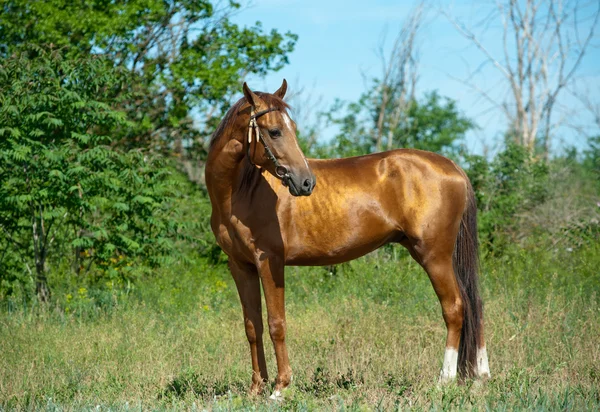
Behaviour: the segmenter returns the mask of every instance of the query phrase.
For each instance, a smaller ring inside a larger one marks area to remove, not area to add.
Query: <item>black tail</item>
[[[453,264],[463,302],[464,312],[463,322],[458,355],[458,372],[461,377],[472,377],[474,373],[474,368],[476,364],[477,350],[480,345],[483,313],[481,300],[478,289],[479,253],[477,222],[477,206],[473,188],[469,182],[468,187],[468,204],[462,218],[453,256]]]

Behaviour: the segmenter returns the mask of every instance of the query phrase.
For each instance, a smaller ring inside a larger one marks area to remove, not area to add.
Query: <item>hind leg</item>
[[[441,304],[443,317],[447,328],[446,344],[443,364],[439,379],[439,383],[446,383],[456,378],[458,366],[458,353],[463,321],[463,303],[453,267],[452,260],[452,249],[437,247],[433,245],[425,246],[421,241],[407,248],[413,257],[426,271]]]
[[[424,267],[428,275],[440,302],[443,316],[447,329],[446,343],[443,364],[439,379],[440,383],[446,383],[456,378],[458,365],[458,353],[463,321],[463,302],[460,295],[460,291],[454,273],[451,257],[444,259],[438,259],[428,262]]]

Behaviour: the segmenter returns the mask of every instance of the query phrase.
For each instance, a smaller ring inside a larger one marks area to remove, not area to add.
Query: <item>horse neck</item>
[[[216,142],[215,146],[210,150],[206,165],[206,182],[208,191],[213,205],[217,205],[222,212],[226,213],[230,213],[231,201],[235,188],[239,186],[239,182],[249,165],[245,158],[244,143],[244,129],[241,127],[231,127],[232,130],[225,130],[218,139],[225,139],[229,136],[232,136],[229,140]]]

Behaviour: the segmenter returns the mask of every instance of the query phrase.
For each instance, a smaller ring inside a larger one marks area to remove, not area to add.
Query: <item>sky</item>
[[[295,49],[289,56],[289,66],[264,78],[248,78],[249,85],[256,90],[273,92],[280,86],[283,78],[287,79],[291,89],[303,89],[312,95],[314,100],[321,99],[319,107],[326,110],[336,98],[355,102],[365,90],[364,77],[378,77],[382,69],[376,50],[385,37],[384,49],[389,50],[404,20],[411,10],[412,2],[381,0],[361,1],[353,0],[255,0],[252,4],[238,13],[233,19],[238,24],[251,25],[260,20],[266,32],[275,29],[281,32],[291,31],[299,36]],[[457,31],[440,9],[481,35],[482,43],[495,55],[501,55],[501,26],[498,18],[490,14],[496,4],[464,0],[430,6],[420,38],[420,73],[416,96],[421,96],[426,92],[436,90],[442,95],[456,100],[461,111],[476,122],[479,128],[467,134],[466,145],[472,152],[492,154],[499,150],[506,121],[501,112],[490,105],[476,92],[457,79],[472,81],[495,96],[502,96],[509,92],[502,85],[501,75],[491,64],[484,64],[484,55]],[[580,107],[577,99],[567,92],[563,95],[562,105],[556,119],[564,119],[564,125],[557,129],[553,143],[555,152],[567,146],[585,147],[586,139],[583,135],[595,132],[592,116]],[[580,88],[600,100],[600,27],[578,70]],[[330,128],[322,130],[321,139],[328,141],[336,131]],[[591,25],[584,20],[581,26],[584,30]],[[584,129],[584,133],[578,132],[574,126]],[[490,16],[485,25],[480,22]],[[477,76],[470,76],[476,70]]]

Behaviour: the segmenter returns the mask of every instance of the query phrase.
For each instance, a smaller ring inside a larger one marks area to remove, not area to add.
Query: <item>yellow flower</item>
[[[87,297],[87,293],[88,293],[87,289],[82,287],[78,289],[78,294],[79,298],[84,299],[88,298]]]

